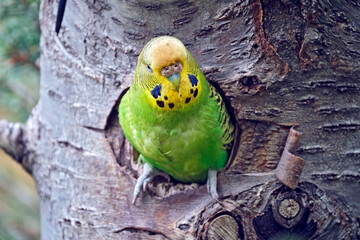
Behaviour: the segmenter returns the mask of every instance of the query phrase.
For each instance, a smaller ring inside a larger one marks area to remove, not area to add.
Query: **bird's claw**
[[[209,169],[208,172],[207,185],[207,189],[212,198],[213,198],[218,201],[217,184],[217,175],[218,171],[216,170]]]
[[[146,193],[148,186],[156,176],[161,176],[165,178],[169,183],[171,177],[167,174],[161,171],[154,169],[151,168],[149,164],[145,163],[144,162],[143,172],[139,178],[138,179],[135,186],[132,204],[135,205],[138,198],[139,198],[141,190]],[[218,171],[216,170],[209,169],[208,172],[207,185],[207,189],[212,198],[213,198],[218,201],[219,195],[218,197],[217,188],[217,175]]]
[[[146,192],[148,188],[149,183],[151,183],[153,179],[157,176],[161,176],[165,178],[169,183],[170,179],[170,176],[167,174],[161,171],[154,169],[152,169],[148,163],[144,163],[143,172],[139,178],[138,179],[135,186],[134,191],[132,204],[135,205],[138,198],[139,198],[141,190],[144,192]]]

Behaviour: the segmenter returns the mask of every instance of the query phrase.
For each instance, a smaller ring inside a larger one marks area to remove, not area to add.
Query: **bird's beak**
[[[168,66],[163,67],[161,71],[161,74],[167,78],[175,87],[178,92],[179,90],[181,79],[181,72],[183,68],[181,64],[182,63],[177,62]]]
[[[179,90],[180,82],[181,78],[181,74],[179,73],[175,73],[166,78],[175,86],[175,87],[178,92]]]

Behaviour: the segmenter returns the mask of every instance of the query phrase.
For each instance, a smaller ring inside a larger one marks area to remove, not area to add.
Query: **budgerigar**
[[[139,177],[135,186],[133,204],[134,204],[140,193],[155,176],[166,173],[179,182],[188,183],[207,183],[209,193],[216,198],[217,172],[225,166],[234,138],[235,127],[230,118],[228,111],[222,98],[215,88],[208,82],[193,57],[179,39],[168,36],[161,36],[153,39],[147,43],[139,56],[133,83],[122,99],[119,108],[119,114],[120,124],[126,137],[140,154],[140,160],[144,162],[144,173]]]

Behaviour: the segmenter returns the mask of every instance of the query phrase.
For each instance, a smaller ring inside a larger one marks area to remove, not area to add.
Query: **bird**
[[[64,14],[66,5],[66,1],[68,0],[60,0],[59,3],[57,15],[55,29],[56,34],[58,35],[60,30]]]
[[[119,122],[124,135],[132,145],[140,154],[138,161],[143,164],[143,172],[137,180],[133,195],[133,204],[135,205],[141,191],[146,191],[149,183],[158,175],[165,177],[169,182],[172,178],[177,182],[207,184],[208,193],[214,198],[218,200],[217,187],[217,174],[226,164],[231,151],[235,136],[235,125],[223,98],[215,87],[207,81],[196,61],[180,40],[171,36],[161,36],[152,39],[144,47],[139,56],[132,85],[122,98],[118,110]]]

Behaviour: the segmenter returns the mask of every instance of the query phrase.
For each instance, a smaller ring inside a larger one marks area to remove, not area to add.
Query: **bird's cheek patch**
[[[154,90],[151,90],[151,95],[156,99],[159,97],[157,96],[161,96],[161,84],[159,84],[152,89]]]
[[[198,84],[198,80],[195,75],[188,74],[189,79],[192,85],[192,87],[199,85]]]

